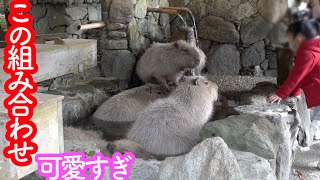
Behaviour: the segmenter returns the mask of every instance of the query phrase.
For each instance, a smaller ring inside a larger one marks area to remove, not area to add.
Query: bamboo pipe
[[[97,22],[83,25],[79,25],[78,28],[78,30],[85,30],[98,28],[105,27],[106,25],[103,21],[99,21]]]

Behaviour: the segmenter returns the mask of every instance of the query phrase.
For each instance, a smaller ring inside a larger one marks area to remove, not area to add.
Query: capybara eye
[[[207,85],[209,84],[208,81],[205,81],[204,84]]]
[[[158,94],[162,94],[162,92],[158,92]]]

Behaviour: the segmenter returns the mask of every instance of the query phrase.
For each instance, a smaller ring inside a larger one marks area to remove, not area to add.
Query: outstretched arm
[[[301,93],[300,86],[299,86],[302,80],[310,73],[314,66],[315,65],[314,60],[314,55],[309,51],[299,51],[297,55],[295,64],[289,75],[287,79],[280,88],[276,91],[276,95],[277,95],[283,99],[287,98],[291,93],[295,96],[299,96]]]

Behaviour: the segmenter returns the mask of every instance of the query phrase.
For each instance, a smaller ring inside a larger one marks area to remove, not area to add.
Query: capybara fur
[[[95,131],[89,130],[84,130],[79,128],[71,127],[66,127],[66,125],[63,129],[64,133],[64,140],[70,140],[87,142],[91,142],[95,143],[100,150],[103,154],[107,153],[107,147],[108,143],[101,137],[103,136],[99,134]]]
[[[164,97],[164,95],[161,90],[160,86],[152,84],[147,84],[142,86],[127,90],[113,96],[102,104],[96,111],[93,115],[92,119],[95,125],[102,130],[106,136],[117,136],[121,137],[125,135],[130,127],[137,118],[137,115],[150,103],[156,100],[156,99]]]
[[[136,67],[136,71],[142,81],[161,85],[162,88],[168,92],[173,89],[167,84],[173,83],[178,84],[179,80],[182,76],[184,71],[188,69],[194,69],[198,67],[200,63],[202,57],[201,50],[182,40],[170,43],[156,43],[152,44],[150,48],[144,53],[138,62]]]
[[[133,125],[126,138],[134,143],[140,144],[142,149],[148,153],[160,159],[170,156],[176,156],[189,152],[201,139],[199,133],[204,125],[211,117],[213,110],[213,106],[218,97],[218,88],[216,84],[200,76],[193,76],[183,78],[175,90],[173,90],[169,96],[162,99],[159,99],[147,106],[144,111],[140,113],[136,121]],[[115,149],[130,149],[127,147],[117,147],[116,145]],[[134,150],[131,147],[130,150]]]
[[[136,158],[149,159],[156,159],[156,157],[148,153],[138,144],[132,141],[125,139],[120,139],[122,140],[117,140],[113,142],[109,142],[107,148],[108,152],[111,154],[116,153],[114,152],[119,152],[123,154],[127,152],[133,152]]]

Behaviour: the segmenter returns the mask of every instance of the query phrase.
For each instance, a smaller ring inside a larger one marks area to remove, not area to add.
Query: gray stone
[[[263,41],[259,41],[261,42],[256,43],[248,48],[244,51],[241,58],[242,60],[242,65],[245,67],[247,67],[259,65],[265,60],[265,46]]]
[[[125,24],[117,23],[107,23],[107,29],[111,31],[116,30],[122,30],[126,29],[126,25]]]
[[[229,11],[226,16],[226,19],[229,21],[238,21],[243,19],[244,18],[249,17],[256,13],[257,11],[256,9],[252,7],[252,6],[249,2],[245,2],[247,3],[240,4],[237,6],[233,6]]]
[[[102,51],[102,69],[106,77],[115,77],[119,79],[120,80],[130,80],[132,74],[134,70],[134,68],[136,61],[135,57],[130,51],[126,50],[115,50],[109,51],[111,50],[105,50],[107,51]]]
[[[159,180],[169,179],[182,180],[189,180],[200,179],[204,180],[221,179],[235,180],[243,179],[241,172],[235,158],[230,150],[226,144],[222,139],[218,137],[219,138],[210,138],[206,139],[202,142],[196,146],[187,154],[182,156],[174,157],[169,157],[161,164],[160,169],[159,176]]]
[[[30,12],[30,15],[31,13],[33,17],[36,24],[41,18],[42,18],[46,15],[47,11],[46,7],[41,5],[36,5],[32,6],[32,8]]]
[[[239,106],[234,109],[240,114],[244,113],[248,113],[258,115],[262,117],[266,117],[274,126],[274,130],[280,133],[275,137],[280,137],[283,139],[281,143],[277,144],[274,144],[277,151],[276,154],[277,155],[275,159],[274,170],[278,179],[285,179],[283,180],[289,179],[290,173],[291,171],[297,145],[297,136],[301,119],[297,113],[297,111],[293,110],[285,104],[268,104],[264,105],[259,105],[261,106],[253,105]]]
[[[128,35],[127,34],[126,32],[118,31],[109,31],[108,33],[108,37],[115,39],[120,38],[124,38]]]
[[[113,0],[111,4],[109,17],[111,22],[118,23],[128,23],[133,19],[134,9],[134,5],[135,1],[133,0]]]
[[[295,100],[295,102],[297,106],[296,108],[301,119],[301,122],[298,137],[298,142],[300,146],[305,147],[309,147],[312,145],[313,141],[314,134],[311,131],[311,120],[310,113],[307,106],[306,101],[306,99],[304,93],[301,94],[301,99],[298,101]]]
[[[211,41],[207,40],[205,40],[199,39],[200,47],[203,51],[204,53],[208,53],[210,50]]]
[[[269,23],[264,20],[261,16],[259,16],[252,18],[248,18],[243,21],[240,32],[242,42],[246,44],[250,44],[255,43],[266,38],[268,34],[272,29],[272,24]]]
[[[88,5],[88,13],[89,21],[96,21],[101,20],[101,5],[96,6],[90,5]]]
[[[287,5],[287,0],[279,0],[275,1],[265,0],[259,0],[257,4],[257,8],[262,17],[266,19],[268,22],[273,23],[278,23],[285,15],[287,11],[288,3]]]
[[[70,16],[73,20],[80,20],[84,18],[88,12],[87,8],[85,7],[87,6],[80,5],[78,6],[70,6],[66,8],[66,14]]]
[[[132,180],[157,180],[159,170],[161,162],[156,160],[145,160],[137,158],[131,166],[130,169],[130,177],[127,179]],[[110,171],[110,168],[106,168],[106,173],[104,173],[109,175]],[[103,180],[110,180],[110,178],[109,176],[105,176]]]
[[[138,32],[139,28],[138,29],[138,24],[137,20],[133,20],[129,25],[128,29],[129,31],[130,40],[129,42],[130,48],[133,54],[137,56],[142,54],[150,45],[150,40],[146,38]]]
[[[79,20],[74,21],[71,25],[70,25],[66,28],[66,32],[70,34],[76,34],[81,35],[82,33],[82,31],[78,31],[78,27],[81,25],[81,21]]]
[[[232,23],[226,21],[221,18],[213,16],[209,16],[207,17],[202,19],[198,25],[199,37],[203,39],[220,42],[221,43],[238,43],[239,41],[239,34],[235,27]]]
[[[269,69],[271,70],[266,70],[265,72],[265,76],[272,77],[277,77],[278,75],[278,73],[276,69]]]
[[[277,82],[277,78],[265,77],[241,76],[239,74],[238,76],[224,75],[209,75],[208,77],[209,79],[217,84],[220,92],[235,94],[236,93],[240,93],[244,91],[249,91],[253,89],[256,85],[257,84],[261,82],[270,82],[274,84],[278,83]]]
[[[157,20],[153,17],[148,19],[148,23],[146,28],[148,28],[148,32],[150,40],[153,42],[163,42],[165,39],[165,37],[161,29]]]
[[[221,45],[217,46],[214,46],[208,54],[207,63],[207,67],[210,74],[219,75],[237,75],[239,74],[240,66],[240,54],[235,45]]]
[[[100,152],[100,150],[94,142],[87,141],[73,140],[64,140],[64,142],[65,152],[84,152],[87,158],[88,157],[93,157],[94,154]]]
[[[106,48],[112,50],[121,50],[128,49],[128,43],[127,39],[121,39],[119,40],[107,40],[106,43]]]
[[[66,88],[61,88],[47,92],[48,94],[61,95],[65,96],[65,97],[62,104],[64,125],[72,125],[78,122],[82,119],[87,118],[93,111],[96,107],[101,105],[108,97],[105,92],[99,90],[90,85],[79,85],[75,86]]]
[[[270,55],[271,56],[267,55],[268,56],[270,56],[268,57],[269,61],[269,67],[273,69],[276,69],[277,67],[277,53],[272,51]]]
[[[268,60],[264,60],[260,65],[263,70],[267,70],[269,66],[269,64]]]
[[[129,180],[148,180],[157,179],[158,174],[160,167],[161,162],[160,161],[152,160],[148,160],[136,159],[132,166],[131,167],[131,174],[129,178]]]
[[[135,14],[134,12],[135,17],[142,19],[144,19],[147,13],[147,0],[137,0],[137,4],[135,6]]]
[[[65,26],[63,25],[67,24],[67,20],[65,14],[64,15],[65,7],[61,6],[57,6],[57,7],[52,5],[48,5],[47,8],[47,12],[46,17],[47,15],[49,25],[51,29],[53,29],[58,26]]]
[[[231,8],[232,7],[229,1],[223,0],[215,0],[213,1],[207,1],[207,10],[206,10],[209,15],[211,15],[225,18],[227,14]]]
[[[279,135],[274,126],[268,119],[255,115],[247,114],[243,114],[238,116],[231,116],[225,119],[207,123],[203,128],[200,134],[203,139],[211,137],[221,137],[227,144],[231,148],[237,150],[251,152],[257,155],[267,159],[276,159],[276,152],[274,144],[278,144],[282,143],[283,139]]]
[[[269,36],[268,37],[270,40],[272,44],[282,44],[288,42],[287,35],[287,31],[288,25],[285,23],[282,22],[280,23],[275,24]]]
[[[232,152],[237,160],[237,162],[239,166],[242,173],[244,179],[249,180],[277,180],[276,176],[267,160],[256,155],[248,152],[244,152],[240,151],[232,150]]]

